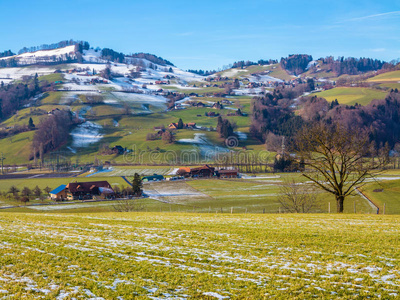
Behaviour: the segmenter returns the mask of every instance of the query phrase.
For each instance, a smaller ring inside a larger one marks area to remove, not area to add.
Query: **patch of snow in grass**
[[[99,141],[103,138],[103,135],[99,132],[102,128],[102,126],[98,124],[88,121],[86,122],[81,124],[71,131],[70,135],[71,135],[73,140],[72,143],[71,147],[74,148],[80,148],[87,147],[90,145]]]

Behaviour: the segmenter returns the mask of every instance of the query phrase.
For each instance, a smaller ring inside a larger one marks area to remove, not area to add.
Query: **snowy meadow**
[[[80,298],[103,299],[199,299],[260,299],[274,297],[280,299],[294,298],[355,299],[375,298],[380,297],[384,299],[397,298],[400,283],[399,216],[351,215],[253,215],[150,213],[56,214],[43,214],[1,213],[0,218],[0,297],[16,299],[65,299]]]

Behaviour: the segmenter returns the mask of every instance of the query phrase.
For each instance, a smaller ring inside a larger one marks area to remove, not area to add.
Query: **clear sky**
[[[0,0],[0,51],[11,49],[16,52],[23,47],[54,43],[64,39],[87,40],[92,46],[109,47],[124,53],[147,52],[155,54],[169,60],[182,69],[215,69],[239,60],[277,59],[294,53],[311,54],[315,58],[331,55],[336,56],[372,57],[389,61],[400,57],[400,0],[394,0],[328,0],[309,1],[275,0],[250,0],[238,1],[206,0],[168,1],[146,0],[142,1],[130,0],[107,1],[101,0],[70,0],[66,1],[46,0],[20,0],[10,1]]]

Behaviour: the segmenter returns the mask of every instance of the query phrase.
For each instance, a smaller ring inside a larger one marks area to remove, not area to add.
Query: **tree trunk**
[[[336,196],[337,206],[337,213],[343,213],[344,207],[343,205],[344,201],[344,196]]]

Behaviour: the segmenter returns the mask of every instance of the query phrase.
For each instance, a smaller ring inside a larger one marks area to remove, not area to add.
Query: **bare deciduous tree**
[[[144,209],[144,205],[138,202],[138,200],[120,199],[121,200],[116,200],[116,202],[113,206],[114,210],[118,212],[126,212],[139,211],[143,211]]]
[[[310,185],[302,183],[297,183],[294,179],[283,181],[280,187],[280,193],[278,197],[279,204],[281,204],[285,211],[292,213],[307,213],[318,207],[317,199],[315,192]]]
[[[370,156],[370,144],[367,134],[343,126],[339,124],[328,125],[321,123],[317,123],[298,132],[296,139],[296,145],[298,152],[297,160],[306,167],[303,176],[312,181],[314,185],[334,195],[337,203],[337,212],[342,213],[345,198],[353,193],[355,187],[363,186],[368,178],[372,178],[379,173],[386,162],[386,159],[372,160]]]

